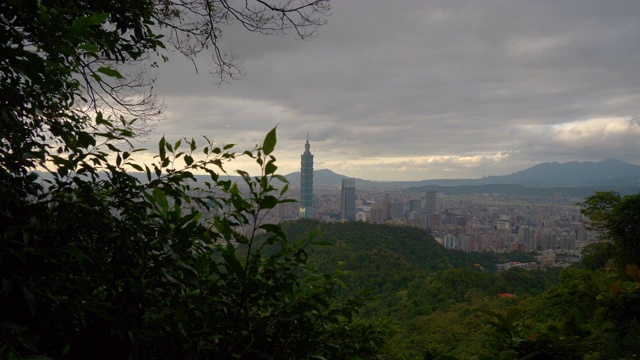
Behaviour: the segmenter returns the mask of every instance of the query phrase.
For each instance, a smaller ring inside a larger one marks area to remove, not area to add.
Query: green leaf
[[[263,151],[265,155],[268,155],[272,153],[275,148],[276,142],[277,142],[276,137],[276,128],[273,128],[266,136],[263,143],[262,148]]]
[[[130,163],[129,166],[130,166],[137,171],[142,172],[144,171],[142,167],[139,165],[134,163]]]
[[[276,169],[277,171],[277,166],[271,161],[267,163],[265,169],[265,175],[269,175],[275,173]]]
[[[78,133],[78,144],[80,147],[87,148],[90,146],[94,146],[96,145],[96,141],[94,137],[90,134],[86,132],[82,131],[81,131],[79,132]]]
[[[119,152],[120,150],[116,147],[113,145],[109,143],[106,144],[106,145],[109,149],[110,150],[115,152]]]
[[[96,26],[105,23],[108,18],[110,14],[108,13],[97,13],[99,14],[94,14],[90,16],[78,18],[74,20],[72,26],[82,25],[87,26]]]
[[[273,196],[269,195],[259,200],[259,205],[264,209],[271,209],[275,207],[278,203],[278,199]]]
[[[95,120],[97,125],[109,125],[111,124],[108,120],[104,118],[103,114],[100,112],[99,111],[96,115],[96,119]]]
[[[59,175],[64,177],[65,176],[68,174],[68,169],[65,167],[59,167],[57,172]]]
[[[163,210],[167,210],[168,208],[168,201],[166,196],[162,189],[155,187],[153,190],[153,197],[156,202]]]
[[[112,68],[108,67],[100,67],[97,71],[105,75],[119,79],[123,79],[123,76],[116,70]]]
[[[235,250],[233,246],[228,246],[223,254],[223,257],[228,265],[227,268],[239,278],[243,278],[244,274],[244,269],[241,264],[236,257]]]
[[[231,226],[227,218],[219,218],[215,220],[215,226],[218,231],[223,237],[224,239],[229,240],[231,237]]]
[[[70,29],[72,34],[76,36],[80,36],[85,37],[93,33],[91,27],[95,27],[105,23],[109,16],[109,13],[99,13],[97,14],[93,14],[89,16],[79,17],[75,18],[72,23]]]
[[[78,48],[86,51],[90,53],[97,53],[100,49],[97,45],[90,43],[87,43],[80,45]]]
[[[284,231],[281,226],[274,224],[263,224],[259,226],[259,228],[271,233],[275,234],[282,238],[286,238],[286,235]]]
[[[145,164],[145,171],[147,175],[147,180],[150,181],[151,181],[151,171],[149,167]]]
[[[333,246],[334,244],[328,241],[315,241],[310,243],[313,245],[320,246]]]
[[[161,161],[165,161],[164,160],[166,157],[166,152],[165,147],[166,141],[164,136],[160,139],[159,144],[159,156]]]
[[[273,178],[277,179],[282,182],[286,184],[290,183],[289,182],[284,176],[280,175],[273,174]]]

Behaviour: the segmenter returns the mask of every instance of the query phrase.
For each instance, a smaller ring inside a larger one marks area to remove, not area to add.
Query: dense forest
[[[347,223],[323,223],[306,219],[282,224],[291,239],[313,236],[313,241],[308,248],[310,261],[322,269],[329,269],[341,263],[346,292],[366,297],[366,305],[361,316],[387,320],[394,326],[395,334],[387,339],[386,358],[423,359],[426,353],[435,358],[445,356],[465,358],[495,354],[488,346],[493,331],[487,316],[480,309],[505,309],[541,294],[549,288],[560,284],[560,269],[539,270],[531,271],[515,268],[502,272],[495,272],[495,264],[511,261],[535,261],[534,257],[525,253],[498,254],[489,252],[471,253],[445,249],[423,230],[410,227],[372,224],[359,222]]]
[[[563,359],[604,359],[633,357],[639,351],[638,302],[640,279],[637,264],[626,252],[617,252],[615,242],[597,243],[585,248],[583,262],[566,269],[552,268],[531,271],[515,268],[500,272],[495,271],[495,264],[511,261],[535,261],[532,255],[521,253],[496,254],[491,252],[471,253],[445,249],[423,230],[409,227],[363,223],[322,223],[306,219],[282,224],[291,239],[312,237],[308,252],[312,263],[325,270],[339,265],[342,270],[346,293],[366,297],[366,306],[360,314],[365,318],[385,319],[395,330],[386,341],[383,357],[397,359],[512,359],[516,358]],[[621,209],[638,214],[638,208],[630,209],[639,196],[621,197],[614,193],[598,193],[585,201],[583,213],[592,217],[595,226],[605,231],[619,220],[601,209],[607,203],[610,211],[619,216]],[[607,233],[617,239],[622,237]]]

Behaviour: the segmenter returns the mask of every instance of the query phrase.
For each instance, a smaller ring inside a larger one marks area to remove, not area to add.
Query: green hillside
[[[472,274],[484,274],[488,276],[495,270],[496,264],[511,261],[536,261],[533,256],[522,253],[497,254],[489,252],[473,253],[445,249],[432,238],[426,231],[413,227],[375,224],[360,222],[336,223],[324,223],[306,219],[281,224],[292,242],[310,238],[311,242],[307,249],[313,262],[322,269],[330,270],[339,265],[346,271],[348,283],[360,286],[368,286],[375,292],[390,291],[405,287],[410,282],[421,276],[431,276],[440,272],[455,269],[464,270]],[[526,290],[523,286],[519,286],[526,294],[536,289]]]
[[[342,223],[322,223],[311,220],[302,220],[283,224],[284,229],[292,240],[304,238],[314,234],[314,242],[327,242],[333,245],[329,248],[311,246],[310,250],[318,259],[320,263],[333,263],[340,261],[345,262],[346,269],[352,268],[356,264],[363,262],[374,264],[386,262],[391,262],[403,269],[421,269],[434,271],[452,268],[451,258],[442,246],[436,243],[434,239],[424,231],[414,228],[374,224],[358,222]]]
[[[495,264],[511,261],[532,261],[531,255],[520,253],[499,254],[489,253],[468,253],[444,249],[426,232],[415,228],[354,222],[346,223],[323,223],[307,220],[284,223],[283,227],[291,240],[310,239],[306,249],[310,262],[326,272],[341,267],[346,286],[342,295],[362,294],[366,305],[359,315],[364,320],[389,324],[395,331],[388,336],[381,358],[388,359],[588,359],[634,358],[640,352],[638,292],[640,288],[640,272],[637,265],[637,256],[629,256],[637,250],[635,233],[625,232],[630,222],[623,216],[637,213],[637,197],[622,197],[614,193],[600,193],[590,198],[583,212],[613,236],[616,242],[607,246],[597,243],[584,250],[584,268],[553,269],[529,271],[517,268],[501,272],[495,271]],[[603,201],[615,205],[610,214],[600,206]]]
[[[315,243],[327,243],[331,245],[329,249],[311,246],[308,250],[315,255],[319,264],[327,263],[345,262],[346,270],[359,260],[375,263],[372,259],[383,259],[383,262],[390,261],[398,261],[401,268],[410,268],[428,271],[438,271],[455,268],[477,268],[474,264],[479,264],[489,270],[495,270],[495,264],[516,260],[521,261],[535,261],[534,257],[520,253],[505,254],[483,253],[467,253],[459,251],[445,249],[434,240],[426,231],[414,227],[376,224],[360,222],[338,223],[322,223],[317,221],[305,219],[281,224],[292,241],[306,238],[313,235]]]
[[[347,293],[364,295],[367,305],[361,316],[371,319],[387,319],[396,325],[396,335],[388,341],[388,358],[423,359],[426,351],[437,356],[453,356],[467,358],[475,354],[489,353],[486,347],[490,330],[483,315],[476,311],[479,307],[498,309],[513,305],[514,300],[500,298],[498,294],[511,293],[520,298],[528,298],[542,293],[551,286],[559,282],[559,270],[533,271],[514,269],[503,272],[495,272],[495,264],[514,260],[531,262],[532,256],[523,253],[500,254],[488,253],[469,253],[445,249],[423,230],[417,228],[356,222],[342,223],[322,223],[310,219],[283,223],[283,228],[292,241],[311,238],[307,251],[310,261],[325,272],[341,267]]]

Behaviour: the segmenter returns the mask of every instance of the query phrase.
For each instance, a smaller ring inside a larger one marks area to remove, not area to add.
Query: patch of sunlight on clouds
[[[509,158],[514,152],[503,151],[495,154],[461,155],[441,155],[416,157],[398,156],[381,157],[344,161],[325,161],[326,166],[335,171],[350,176],[372,178],[365,176],[374,173],[382,178],[397,180],[403,178],[423,178],[426,173],[437,177],[457,174],[462,176],[469,175],[468,170],[480,168],[489,164],[503,161]]]
[[[562,123],[551,125],[525,125],[520,127],[521,133],[528,139],[531,144],[535,144],[549,146],[568,146],[572,148],[576,147],[591,146],[598,144],[618,144],[628,143],[630,139],[635,139],[640,136],[640,123],[637,118],[628,117],[603,117]]]
[[[410,158],[410,161],[417,165],[442,164],[449,164],[464,167],[474,167],[481,166],[488,162],[495,162],[504,160],[510,157],[511,152],[504,151],[493,154],[463,155],[427,156],[429,157],[414,158]]]
[[[615,138],[623,136],[636,135],[640,135],[640,125],[630,117],[612,117],[608,118],[597,118],[580,121],[558,124],[551,127],[551,135],[558,140],[562,142],[602,141],[605,138]]]

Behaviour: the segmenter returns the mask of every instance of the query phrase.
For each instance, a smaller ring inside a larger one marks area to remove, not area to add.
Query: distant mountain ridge
[[[494,176],[481,179],[483,184],[517,184],[525,186],[537,187],[546,186],[588,186],[611,185],[638,185],[640,180],[640,166],[635,165],[616,159],[606,159],[599,162],[574,162],[560,163],[556,162],[539,164],[527,169],[509,175],[501,176]]]
[[[520,185],[525,187],[538,188],[561,187],[575,187],[617,189],[628,189],[623,192],[640,190],[640,166],[615,159],[606,159],[598,162],[581,162],[575,161],[563,163],[553,162],[548,162],[535,165],[527,169],[507,175],[486,177],[477,179],[439,179],[416,181],[401,181],[379,182],[362,179],[356,179],[356,185],[365,187],[370,186],[401,187],[399,188],[430,186],[467,186],[472,185],[476,186],[501,184],[508,185]],[[320,185],[330,185],[339,186],[344,175],[338,174],[328,169],[314,170],[314,183]],[[298,183],[300,178],[300,172],[295,172],[284,176],[292,183]]]
[[[318,170],[314,170],[313,174],[314,180],[314,185],[321,185],[340,186],[343,178],[347,178],[348,176],[336,173],[331,170],[327,169],[320,169]],[[299,183],[301,175],[299,171],[287,174],[285,177],[290,183]],[[381,182],[356,178],[357,184],[360,185],[374,186],[377,184],[385,184],[388,182]],[[417,183],[415,182],[407,182],[410,183]],[[390,183],[396,183],[395,181]],[[404,183],[403,181],[398,183]]]
[[[577,196],[587,196],[594,191],[609,190],[617,191],[623,194],[634,194],[640,192],[640,166],[615,159],[607,159],[597,162],[579,162],[575,161],[563,163],[553,162],[548,162],[535,165],[527,169],[507,175],[497,176],[490,176],[477,179],[438,179],[415,181],[374,181],[356,178],[356,188],[393,188],[417,191],[431,190],[448,193],[505,193],[529,195],[536,194],[542,195],[552,193],[556,190],[566,193],[571,192]],[[314,185],[341,186],[341,180],[347,176],[336,173],[328,169],[314,170]],[[300,171],[284,175],[293,186],[300,183]],[[145,173],[134,172],[130,173],[141,181],[148,181]],[[202,175],[193,175],[197,180],[202,181],[210,180],[210,176]],[[240,176],[229,176],[230,181],[241,181]],[[45,172],[38,172],[44,179],[52,177]]]

